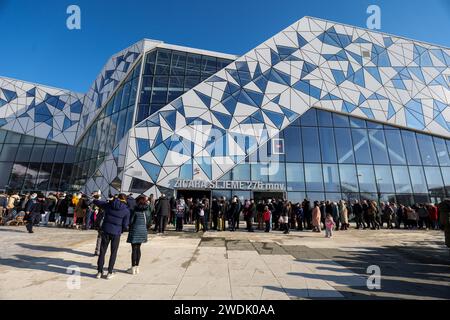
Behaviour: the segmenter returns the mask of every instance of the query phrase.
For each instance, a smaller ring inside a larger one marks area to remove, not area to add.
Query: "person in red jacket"
[[[263,219],[265,223],[265,232],[269,232],[270,230],[270,226],[271,212],[268,207],[269,206],[265,206],[264,208],[263,215]]]
[[[431,229],[438,229],[438,209],[435,205],[431,204],[429,204],[427,210],[428,208],[429,217],[431,224]]]

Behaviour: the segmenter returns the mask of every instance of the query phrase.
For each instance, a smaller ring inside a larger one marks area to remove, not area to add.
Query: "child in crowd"
[[[270,231],[271,219],[271,213],[267,205],[266,207],[265,205],[263,214],[263,218],[265,225],[265,232],[269,232]]]
[[[329,214],[327,214],[325,221],[326,230],[325,231],[325,235],[327,238],[331,238],[332,236],[332,231],[336,224],[333,219],[333,217]]]

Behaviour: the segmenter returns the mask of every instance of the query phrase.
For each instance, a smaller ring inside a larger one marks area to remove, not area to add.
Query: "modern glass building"
[[[297,202],[308,196],[311,200],[368,199],[395,201],[403,203],[438,201],[450,195],[450,49],[319,19],[305,17],[240,57],[214,52],[170,45],[145,39],[113,56],[85,95],[0,77],[0,189],[92,192],[100,190],[104,193],[187,194],[238,195],[244,198],[283,196]]]

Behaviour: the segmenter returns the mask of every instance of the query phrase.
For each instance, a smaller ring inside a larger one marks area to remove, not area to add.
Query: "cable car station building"
[[[312,200],[369,199],[408,203],[438,201],[450,195],[450,49],[315,18],[305,17],[240,57],[172,45],[152,40],[143,40],[112,56],[86,94],[0,77],[0,189],[25,191],[82,191],[88,193],[101,190],[103,194],[123,192],[128,193],[226,196],[237,195],[243,198],[284,197],[296,203],[306,197]]]

